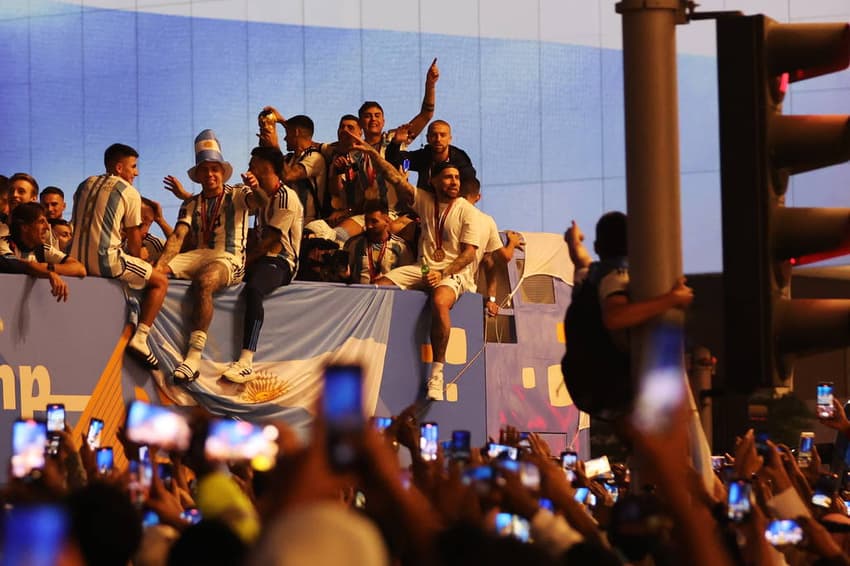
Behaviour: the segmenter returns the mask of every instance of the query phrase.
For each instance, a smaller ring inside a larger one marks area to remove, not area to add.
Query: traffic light
[[[850,24],[782,24],[762,15],[748,16],[734,15],[717,19],[717,45],[722,201],[725,341],[724,364],[727,390],[749,393],[760,388],[789,385],[793,356],[850,346],[850,300],[791,300],[789,290],[793,263],[850,252],[850,209],[784,207],[784,198],[789,176],[850,160],[850,128],[847,116],[782,115],[782,101],[790,83],[842,70],[850,65]]]

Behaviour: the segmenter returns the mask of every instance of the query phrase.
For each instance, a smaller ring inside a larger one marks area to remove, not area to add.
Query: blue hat
[[[233,170],[232,165],[223,158],[220,144],[213,131],[208,128],[199,133],[195,140],[194,144],[196,156],[196,162],[194,167],[190,168],[187,172],[190,179],[196,183],[200,183],[195,174],[197,166],[205,162],[214,162],[219,163],[223,166],[224,170],[223,182],[225,182],[232,176]]]

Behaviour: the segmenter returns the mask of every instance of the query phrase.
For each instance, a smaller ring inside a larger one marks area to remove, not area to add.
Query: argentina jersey
[[[180,209],[177,224],[182,223],[189,226],[199,249],[208,249],[233,254],[244,267],[245,260],[245,248],[247,237],[249,206],[246,198],[251,194],[250,188],[244,185],[224,185],[222,193],[215,197],[205,198],[202,193],[186,201]]]
[[[302,236],[304,211],[301,203],[296,192],[285,185],[281,185],[279,189],[272,195],[266,208],[257,214],[256,225],[263,234],[267,226],[273,228],[280,233],[280,241],[282,248],[280,254],[290,265],[294,273],[297,269],[298,253]]]
[[[123,228],[138,227],[141,223],[141,198],[139,192],[131,184],[116,176],[105,174],[90,177],[81,183],[74,194],[72,219],[73,235],[70,255],[82,263],[89,274],[104,277],[118,277],[124,270],[124,263],[121,259],[122,233]]]

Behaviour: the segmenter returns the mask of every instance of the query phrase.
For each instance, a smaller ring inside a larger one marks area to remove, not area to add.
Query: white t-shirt
[[[423,258],[431,269],[441,270],[449,266],[461,253],[463,244],[469,244],[477,247],[481,245],[479,212],[469,202],[462,198],[457,198],[451,201],[437,204],[435,194],[416,188],[412,208],[420,216],[421,232],[419,246],[420,264]],[[438,214],[444,218],[442,233],[442,247],[446,257],[441,261],[435,260],[434,253],[436,249],[436,231],[435,206],[438,206]],[[472,267],[473,260],[459,275],[472,285],[474,273]]]

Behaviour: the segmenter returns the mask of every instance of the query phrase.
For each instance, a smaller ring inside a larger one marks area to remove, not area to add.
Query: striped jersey
[[[72,219],[73,233],[70,255],[82,262],[89,274],[104,277],[117,277],[124,271],[124,265],[121,259],[122,249],[122,228],[138,227],[141,223],[141,198],[139,192],[129,183],[117,176],[105,174],[90,177],[81,183],[74,194]]]
[[[179,211],[177,224],[183,223],[189,227],[196,243],[195,249],[209,249],[232,254],[238,258],[243,266],[245,261],[245,249],[247,237],[249,208],[248,197],[251,193],[251,189],[244,185],[224,185],[222,193],[218,197],[207,198],[201,193],[185,201]]]
[[[32,249],[25,249],[17,245],[12,241],[10,236],[0,237],[0,255],[7,257],[12,257],[23,261],[32,262],[54,264],[61,264],[68,258],[67,254],[49,244],[44,243]]]
[[[349,266],[351,274],[350,283],[370,284],[381,275],[385,274],[393,269],[406,265],[412,265],[415,261],[415,257],[405,242],[401,237],[391,234],[384,247],[381,243],[371,243],[365,233],[349,240],[346,246],[349,252]],[[371,254],[372,260],[371,265],[372,270],[370,274],[370,263],[367,254]]]
[[[297,269],[297,263],[303,228],[303,207],[297,193],[289,187],[282,184],[279,188],[270,198],[268,205],[262,210],[257,211],[256,226],[259,231],[264,237],[266,230],[273,229],[280,234],[280,241],[282,248],[280,254],[289,264],[294,274]]]

